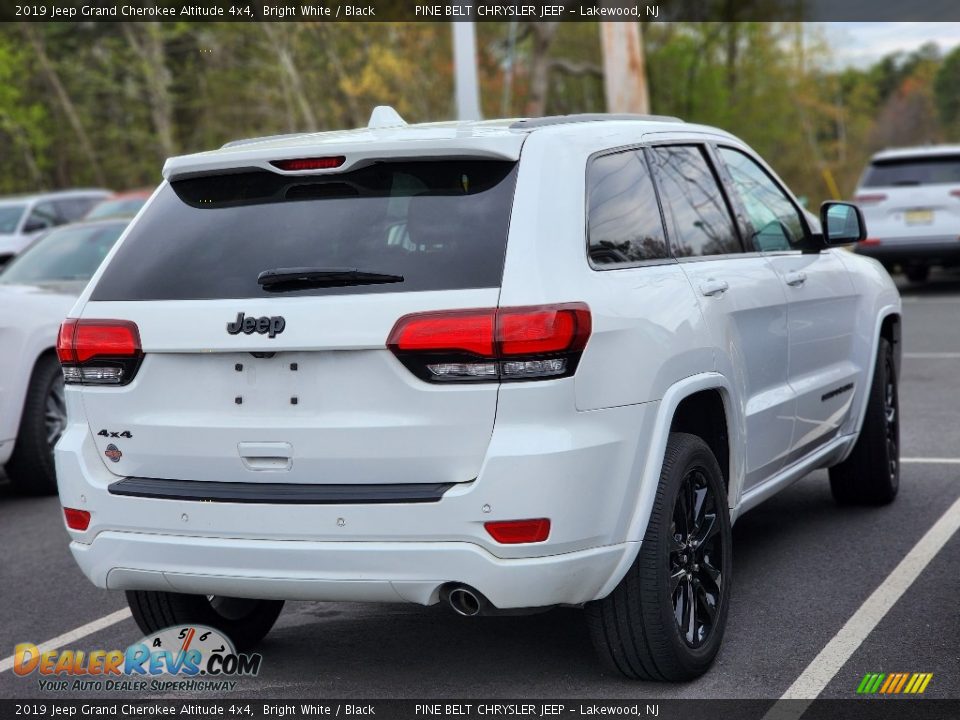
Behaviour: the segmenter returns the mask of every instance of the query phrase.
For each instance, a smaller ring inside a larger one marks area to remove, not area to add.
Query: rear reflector
[[[64,371],[66,383],[101,384],[125,384],[131,380],[142,358],[141,342],[138,329],[135,323],[123,320],[67,319],[61,326],[58,337],[57,352]]]
[[[854,199],[855,203],[867,204],[876,203],[884,201],[887,199],[887,195],[878,193],[879,194],[869,194],[857,195]]]
[[[950,195],[955,197],[960,198],[960,189],[956,189],[958,190],[954,190],[950,191]]]
[[[484,527],[494,540],[502,544],[514,544],[543,542],[548,538],[551,525],[550,520],[546,518],[536,519],[489,522],[485,523]]]
[[[89,526],[92,514],[88,511],[63,507],[66,524],[71,529],[81,531],[85,531]]]
[[[584,303],[568,303],[555,305],[417,313],[399,318],[388,338],[387,346],[413,373],[429,381],[471,381],[524,380],[566,376],[573,373],[591,333],[591,313]]]
[[[345,161],[345,156],[335,156],[331,157],[305,158],[270,161],[272,165],[284,171],[305,171],[310,170],[333,169],[342,166]]]

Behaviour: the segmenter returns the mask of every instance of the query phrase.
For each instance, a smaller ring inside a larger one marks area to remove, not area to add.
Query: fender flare
[[[745,436],[742,413],[738,413],[732,398],[736,397],[731,384],[724,375],[714,372],[707,372],[687,377],[671,386],[664,394],[659,404],[654,431],[647,446],[646,458],[640,458],[641,477],[639,487],[625,538],[624,551],[616,567],[597,595],[598,599],[606,596],[614,590],[636,559],[645,533],[655,499],[673,417],[681,402],[696,393],[706,390],[720,391],[726,416],[729,441],[731,445],[728,496],[728,505],[732,510],[738,502],[744,474],[743,461],[745,454]]]

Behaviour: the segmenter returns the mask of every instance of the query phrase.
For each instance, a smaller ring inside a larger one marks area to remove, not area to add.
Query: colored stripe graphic
[[[924,693],[933,676],[933,673],[866,673],[856,690],[857,694],[920,694]]]

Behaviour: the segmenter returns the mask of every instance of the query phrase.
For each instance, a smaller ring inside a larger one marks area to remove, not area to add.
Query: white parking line
[[[952,303],[960,302],[960,298],[954,297],[921,297],[910,296],[902,298],[903,303],[931,304]]]
[[[960,464],[960,458],[927,457],[908,457],[906,458],[901,458],[901,463],[935,464]]]
[[[960,499],[957,499],[927,532],[812,661],[782,696],[781,700],[795,701],[774,704],[763,720],[795,720],[803,714],[809,705],[823,690],[947,542],[960,527]]]
[[[909,359],[960,359],[960,352],[908,352],[903,354],[903,357]]]
[[[130,608],[125,608],[93,621],[38,645],[40,653],[53,650],[76,641],[131,617]],[[11,669],[14,664],[14,655],[0,660],[0,673]]]

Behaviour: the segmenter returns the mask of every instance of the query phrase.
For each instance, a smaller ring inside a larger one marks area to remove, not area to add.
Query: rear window
[[[260,272],[282,268],[344,268],[403,276],[403,282],[380,284],[306,288],[282,293],[286,296],[422,291],[493,287],[500,286],[516,175],[516,162],[477,160],[441,160],[374,164],[344,173],[292,177],[261,170],[178,180],[162,188],[146,214],[138,221],[106,269],[92,295],[91,300],[151,300],[249,298],[273,295],[256,283]]]
[[[861,187],[880,187],[946,184],[960,184],[960,154],[919,158],[921,157],[873,161],[867,170],[861,183]]]
[[[113,216],[128,215],[135,215],[146,202],[146,198],[133,198],[129,199],[123,199],[103,201],[96,205],[86,214],[85,219],[99,219]]]
[[[62,281],[86,281],[90,279],[125,228],[125,223],[112,223],[87,226],[72,226],[54,230],[36,242],[12,261],[0,275],[0,284],[27,284]]]

